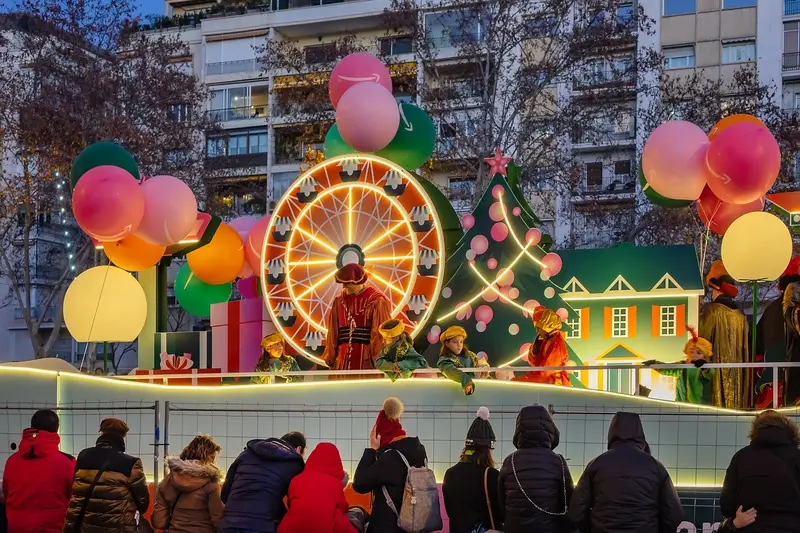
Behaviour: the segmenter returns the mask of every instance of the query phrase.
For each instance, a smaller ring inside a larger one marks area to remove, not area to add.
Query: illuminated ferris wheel
[[[440,292],[444,270],[444,238],[436,211],[426,191],[412,175],[388,160],[365,154],[353,154],[324,161],[299,177],[278,202],[272,215],[264,243],[261,278],[262,293],[273,322],[298,353],[316,362],[323,351],[327,333],[326,320],[331,303],[341,289],[334,279],[335,272],[345,264],[360,263],[369,273],[369,284],[381,291],[390,303],[391,315],[405,321],[415,333],[423,327]]]

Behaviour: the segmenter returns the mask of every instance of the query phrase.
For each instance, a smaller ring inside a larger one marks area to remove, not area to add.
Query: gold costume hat
[[[262,349],[266,350],[267,348],[276,344],[284,343],[284,340],[281,334],[277,332],[275,332],[266,336],[262,339],[261,344]]]
[[[534,311],[533,318],[534,326],[540,329],[546,333],[550,333],[561,329],[562,325],[562,321],[554,311],[544,307],[539,307]]]
[[[697,330],[687,325],[687,329],[690,333],[692,338],[687,342],[684,348],[684,353],[688,355],[688,353],[694,346],[698,349],[709,359],[713,353],[713,347],[710,341],[704,338],[698,336]]]
[[[381,324],[379,328],[379,332],[383,338],[391,338],[400,336],[405,330],[405,324],[401,321],[397,319],[390,319],[385,321]]]
[[[462,327],[457,325],[449,326],[441,335],[439,341],[443,343],[455,337],[460,336],[467,338],[467,334],[466,330]]]

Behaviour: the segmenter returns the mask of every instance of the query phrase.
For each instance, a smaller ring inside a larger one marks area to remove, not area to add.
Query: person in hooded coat
[[[499,504],[504,513],[504,532],[509,533],[526,533],[532,531],[539,533],[565,533],[573,530],[566,517],[568,504],[573,491],[573,480],[564,458],[553,451],[559,445],[559,431],[546,408],[539,405],[522,407],[517,417],[513,443],[517,450],[506,458],[500,471],[499,482]]]
[[[355,472],[352,489],[359,494],[372,493],[374,503],[367,533],[404,533],[397,525],[398,517],[386,502],[382,488],[385,486],[396,509],[401,510],[406,479],[408,470],[400,454],[404,455],[410,466],[418,468],[423,467],[427,461],[426,450],[417,437],[407,437],[399,420],[405,407],[398,398],[391,397],[386,399],[370,434],[370,447],[365,450]]]
[[[581,533],[671,533],[676,531],[684,516],[680,500],[666,469],[658,460],[651,456],[639,415],[635,413],[619,412],[612,419],[608,433],[608,451],[589,462],[580,478],[570,502],[568,517]]]
[[[732,522],[738,512],[755,509],[757,515],[753,524],[741,530],[750,533],[795,533],[800,531],[800,439],[797,425],[785,415],[769,409],[757,415],[753,421],[750,433],[750,444],[740,450],[733,456],[726,472],[720,500],[722,514]],[[737,530],[729,528],[720,531]]]
[[[291,480],[302,472],[304,467],[303,455],[306,447],[305,437],[300,432],[291,432],[281,438],[255,439],[248,442],[246,447],[229,468],[221,493],[222,502],[226,505],[223,516],[222,533],[276,533],[280,522],[286,511],[284,502]]]
[[[166,461],[171,471],[160,483],[155,494],[155,502],[151,525],[156,529],[167,530],[171,533],[215,533],[220,529],[224,507],[221,500],[219,483],[221,472],[214,462],[221,449],[208,435],[197,435],[184,450],[179,457],[167,457]]]
[[[279,525],[278,533],[357,533],[347,515],[348,505],[344,495],[344,488],[348,482],[339,451],[333,443],[323,442],[318,444],[308,458],[304,471],[291,481],[288,494],[288,512]]]

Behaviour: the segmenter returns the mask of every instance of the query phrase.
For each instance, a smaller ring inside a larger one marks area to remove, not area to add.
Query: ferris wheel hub
[[[349,264],[357,263],[361,266],[365,266],[365,255],[361,247],[357,244],[346,244],[340,248],[336,258],[336,263],[337,269]]]

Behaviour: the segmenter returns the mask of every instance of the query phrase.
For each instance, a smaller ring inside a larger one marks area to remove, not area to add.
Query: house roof
[[[663,289],[702,290],[704,286],[695,248],[691,245],[679,245],[639,247],[631,244],[622,244],[610,248],[594,249],[562,250],[556,251],[562,259],[563,266],[561,272],[553,278],[554,282],[572,292],[583,292],[582,288],[590,294],[597,294],[612,290],[634,290],[640,292],[651,291],[658,287]]]
[[[640,359],[644,359],[644,357],[629,348],[622,343],[618,343],[595,359],[595,361],[621,360]]]
[[[767,195],[766,199],[784,211],[789,214],[800,212],[800,191],[792,191],[788,192],[784,192]]]

